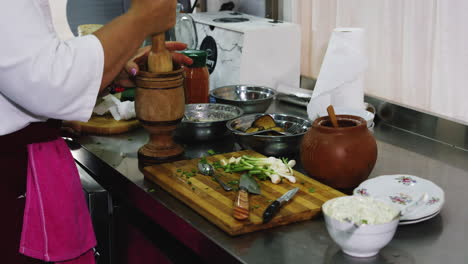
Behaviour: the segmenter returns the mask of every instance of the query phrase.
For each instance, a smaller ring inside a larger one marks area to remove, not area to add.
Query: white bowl
[[[395,234],[399,221],[398,216],[388,222],[380,224],[365,224],[359,226],[353,223],[336,219],[327,214],[327,208],[331,201],[338,199],[353,199],[357,196],[346,196],[344,197],[339,197],[328,201],[322,206],[326,224],[326,227],[332,239],[339,245],[343,252],[354,257],[371,257],[377,255],[379,251],[389,243]]]
[[[373,127],[374,114],[364,109],[358,109],[346,107],[334,107],[335,114],[338,115],[351,115],[358,116],[366,120],[368,128]],[[324,116],[328,116],[328,112],[322,112],[318,115],[321,117]]]

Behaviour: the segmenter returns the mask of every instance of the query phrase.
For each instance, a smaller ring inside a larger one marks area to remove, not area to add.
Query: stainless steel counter
[[[378,145],[378,160],[370,177],[387,174],[410,174],[431,180],[444,189],[446,202],[440,214],[433,218],[424,222],[399,227],[395,236],[388,246],[384,248],[377,257],[369,259],[356,259],[343,254],[328,235],[322,217],[299,223],[236,237],[231,237],[188,207],[154,184],[144,180],[142,173],[138,169],[136,150],[147,141],[148,135],[142,128],[127,134],[108,137],[89,136],[80,138],[79,142],[85,149],[78,147],[73,152],[75,158],[98,182],[115,195],[125,200],[166,230],[201,257],[204,262],[209,262],[271,264],[280,263],[424,263],[468,263],[468,207],[464,206],[468,198],[468,152],[394,127],[386,123],[381,122],[376,124],[374,132]],[[219,152],[227,152],[240,149],[229,136],[221,142],[201,143],[185,143],[185,158],[201,157],[209,148]],[[267,112],[286,112],[302,116],[306,115],[304,108],[275,101]]]

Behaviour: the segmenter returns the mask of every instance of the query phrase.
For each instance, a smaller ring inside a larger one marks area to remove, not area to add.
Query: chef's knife
[[[269,205],[266,209],[263,215],[263,223],[268,223],[274,216],[279,210],[282,205],[286,203],[296,194],[299,189],[298,187],[295,188],[288,191],[279,198]]]
[[[233,217],[239,220],[246,220],[249,216],[249,200],[248,193],[258,194],[262,193],[259,186],[253,177],[246,174],[242,174],[240,178],[239,190],[234,206]]]

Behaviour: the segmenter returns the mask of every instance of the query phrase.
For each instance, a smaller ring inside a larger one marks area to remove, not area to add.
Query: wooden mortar
[[[173,135],[176,127],[183,117],[185,109],[184,84],[184,80],[183,69],[179,68],[173,71],[156,73],[141,71],[137,74],[136,79],[135,106],[136,114],[138,119],[143,126],[150,134],[149,142],[140,148],[138,152],[140,167],[158,163],[167,162],[176,159],[182,155],[184,151],[182,147],[173,141]]]
[[[137,118],[143,126],[150,134],[149,142],[143,146],[138,151],[139,167],[142,168],[149,165],[166,162],[179,158],[184,152],[183,148],[173,141],[173,135],[176,127],[184,116],[185,107],[184,84],[184,70],[179,67],[174,69],[171,53],[165,48],[165,42],[164,33],[160,33],[152,36],[152,49],[148,56],[147,64],[142,67],[136,77],[135,108]],[[147,66],[147,72],[144,66]]]

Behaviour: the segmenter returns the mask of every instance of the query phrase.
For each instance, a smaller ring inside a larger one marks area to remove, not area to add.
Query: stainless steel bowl
[[[184,117],[178,126],[175,133],[176,137],[180,138],[183,140],[192,140],[203,141],[216,139],[225,135],[227,131],[226,124],[228,121],[243,115],[243,110],[235,106],[223,104],[210,103],[208,104],[186,104]]]
[[[301,141],[303,136],[308,130],[311,127],[312,123],[309,119],[291,115],[283,114],[269,114],[275,121],[278,126],[285,128],[286,131],[295,124],[299,124],[299,128],[294,135],[282,136],[254,135],[243,135],[242,132],[249,128],[255,119],[266,114],[250,114],[233,119],[226,124],[228,128],[234,135],[238,143],[244,148],[253,150],[268,156],[285,157],[294,157],[299,151]]]
[[[231,85],[217,88],[211,91],[210,94],[216,101],[218,103],[228,104],[237,106],[243,109],[245,114],[252,113],[262,113],[266,111],[272,102],[276,94],[275,90],[267,87],[250,85]]]

